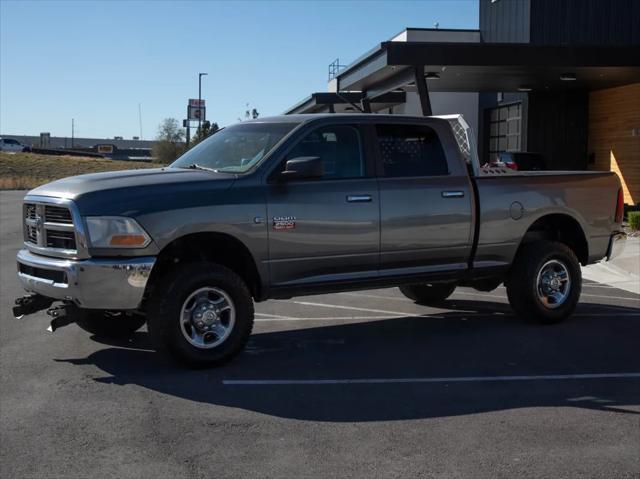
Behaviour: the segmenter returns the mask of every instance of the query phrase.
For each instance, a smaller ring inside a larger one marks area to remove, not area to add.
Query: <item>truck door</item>
[[[276,171],[276,175],[284,169],[287,160],[302,157],[321,157],[325,174],[320,178],[279,181],[270,180],[267,187],[269,227],[270,269],[271,286],[283,287],[345,280],[377,274],[379,247],[379,203],[377,182],[375,178],[373,161],[367,161],[362,139],[364,131],[357,126],[341,124],[320,127],[310,132],[288,153]]]
[[[378,164],[381,216],[381,275],[388,275],[412,273],[417,274],[428,274],[432,272],[464,270],[471,249],[472,237],[472,215],[473,193],[470,182],[462,162],[454,161],[448,162],[445,150],[458,153],[453,139],[444,147],[435,129],[425,124],[380,124],[376,126],[379,156]]]

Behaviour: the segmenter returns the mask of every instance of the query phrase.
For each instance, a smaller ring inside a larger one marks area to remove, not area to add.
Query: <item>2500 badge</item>
[[[296,220],[295,216],[279,216],[273,218],[273,229],[277,231],[282,230],[288,230],[295,229],[296,224],[295,220]]]

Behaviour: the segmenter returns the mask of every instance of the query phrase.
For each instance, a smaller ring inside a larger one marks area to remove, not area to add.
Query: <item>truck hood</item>
[[[30,191],[27,195],[35,195],[70,199],[74,201],[83,215],[124,215],[133,216],[154,211],[194,205],[201,201],[210,201],[212,192],[227,190],[237,178],[233,174],[208,171],[173,168],[155,168],[151,169],[129,170],[81,175],[62,179],[41,186]]]

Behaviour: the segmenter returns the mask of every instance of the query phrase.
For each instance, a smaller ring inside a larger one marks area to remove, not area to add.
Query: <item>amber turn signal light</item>
[[[129,235],[113,235],[110,240],[110,246],[129,246],[134,247],[141,246],[145,244],[146,240],[145,236],[141,235],[131,234]]]

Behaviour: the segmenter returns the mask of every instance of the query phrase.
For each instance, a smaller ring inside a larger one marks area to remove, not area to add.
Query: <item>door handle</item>
[[[460,198],[464,197],[464,192],[462,191],[442,191],[441,195],[442,195],[443,198]]]
[[[349,202],[369,202],[373,201],[371,195],[366,194],[364,195],[349,195],[346,197],[346,201]]]

